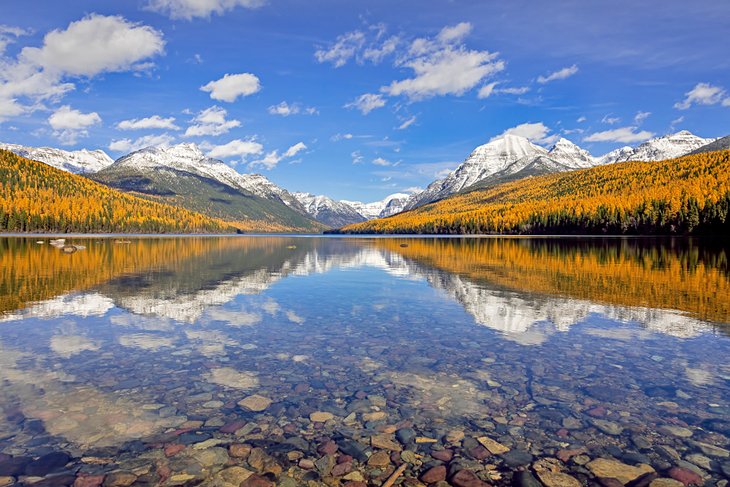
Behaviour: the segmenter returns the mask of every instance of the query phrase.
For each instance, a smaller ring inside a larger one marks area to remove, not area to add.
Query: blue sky
[[[686,129],[706,138],[730,134],[730,4],[722,1],[562,1],[467,2],[463,1],[162,0],[94,1],[4,0],[0,5],[0,141],[36,146],[103,149],[115,158],[143,144],[193,142],[243,172],[260,172],[287,189],[329,195],[336,198],[370,200],[413,187],[422,187],[463,160],[473,148],[510,129],[546,146],[562,135],[598,155],[623,145],[635,145],[649,137]]]

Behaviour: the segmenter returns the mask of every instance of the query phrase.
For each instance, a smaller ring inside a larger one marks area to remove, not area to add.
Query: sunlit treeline
[[[347,226],[342,231],[352,233],[523,234],[570,233],[607,234],[703,234],[730,231],[730,150],[688,156],[660,162],[624,162],[587,169],[528,178],[454,196],[387,218]]]
[[[6,151],[0,151],[0,231],[21,232],[80,232],[179,233],[231,232],[233,228],[224,222],[181,208],[136,197],[107,187],[83,177],[65,172],[39,162],[29,160]]]

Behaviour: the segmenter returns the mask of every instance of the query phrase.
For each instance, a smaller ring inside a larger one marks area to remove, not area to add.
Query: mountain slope
[[[679,234],[713,232],[728,234],[730,230],[730,150],[688,156],[657,162],[628,162],[528,178],[458,195],[387,218],[353,225],[340,229],[345,233],[627,233]]]
[[[530,156],[547,155],[547,150],[530,142],[526,138],[513,135],[506,135],[474,149],[467,159],[445,178],[432,183],[422,192],[412,196],[406,205],[404,209],[412,209],[427,203],[435,201],[460,191],[506,168],[517,160]]]
[[[193,144],[181,144],[173,147],[153,147],[134,152],[117,160],[110,167],[89,176],[96,181],[126,191],[131,191],[143,196],[183,207],[225,220],[246,231],[296,231],[317,232],[326,227],[306,216],[306,211],[292,195],[260,175],[242,175],[221,161],[208,158]]]
[[[139,198],[117,191],[78,175],[74,175],[42,163],[21,157],[7,151],[0,151],[0,231],[82,232],[193,233],[211,233],[232,232],[233,228],[221,221],[184,209]]]
[[[395,193],[385,197],[384,199],[378,201],[367,203],[356,201],[342,200],[342,202],[347,204],[352,207],[367,220],[375,218],[385,217],[399,212],[403,210],[405,205],[411,196],[405,193]]]
[[[94,150],[92,151],[84,149],[77,151],[67,151],[59,149],[46,147],[39,148],[29,147],[13,144],[0,143],[0,149],[12,152],[22,157],[41,162],[65,171],[79,174],[96,172],[110,165],[115,161],[102,150]]]
[[[340,201],[336,201],[326,196],[312,194],[299,192],[300,193],[293,193],[294,197],[303,205],[309,215],[310,215],[318,221],[332,227],[339,227],[350,224],[364,221],[367,219],[348,204]]]
[[[630,161],[656,161],[669,159],[679,157],[688,154],[693,151],[714,141],[716,139],[699,137],[685,130],[679,132],[651,139],[632,149],[625,147],[612,152],[601,157],[599,159],[602,164]]]
[[[730,135],[723,137],[715,140],[715,141],[703,146],[698,149],[694,150],[691,154],[697,154],[725,150],[730,150]]]

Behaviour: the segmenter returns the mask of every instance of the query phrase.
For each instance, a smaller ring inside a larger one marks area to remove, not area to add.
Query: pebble
[[[265,410],[272,404],[272,400],[266,397],[259,395],[252,395],[245,398],[238,402],[239,405],[245,409],[255,412],[260,412]]]
[[[327,421],[331,420],[335,417],[332,413],[320,411],[310,413],[310,421],[315,422],[323,423]]]
[[[414,429],[408,428],[401,428],[396,431],[396,438],[401,444],[406,445],[412,441],[417,435]]]
[[[248,457],[251,452],[252,448],[250,445],[244,444],[233,444],[229,446],[229,456],[236,458],[244,458]]]
[[[75,480],[72,487],[97,487],[101,486],[105,478],[105,475],[92,475],[80,474]]]
[[[3,476],[1,477],[0,478],[0,487],[6,487],[14,484],[15,483],[15,479],[13,477],[9,476]]]
[[[378,412],[367,413],[363,414],[363,420],[366,421],[380,421],[384,420],[387,416],[387,413],[386,413],[382,411],[376,411]]]
[[[540,481],[547,487],[582,487],[580,482],[573,477],[567,474],[558,472],[546,471],[539,471],[537,474]]]
[[[62,469],[71,459],[68,454],[61,452],[54,452],[42,456],[38,459],[29,463],[25,468],[25,474],[28,476],[34,476],[43,477],[53,472],[56,472]]]
[[[382,450],[376,452],[371,455],[367,462],[368,465],[374,467],[383,467],[391,464],[390,455],[387,451]]]
[[[103,483],[104,487],[128,487],[137,481],[137,476],[131,473],[127,472],[113,472],[108,475]]]
[[[719,457],[726,458],[730,457],[730,451],[726,449],[713,445],[706,443],[695,441],[690,443],[698,448],[706,455]]]
[[[673,467],[667,472],[671,478],[680,482],[685,486],[694,485],[699,486],[703,484],[703,481],[701,476],[691,470],[679,467]]]
[[[433,467],[425,471],[420,477],[421,481],[427,484],[432,484],[441,481],[445,481],[447,473],[447,470],[445,466],[442,465]]]
[[[596,477],[615,478],[625,484],[627,484],[647,473],[654,472],[654,469],[648,465],[631,466],[623,463],[616,460],[603,458],[598,458],[587,463],[586,466]]]
[[[370,437],[372,447],[386,450],[395,451],[401,451],[402,449],[401,445],[394,441],[390,435],[381,434],[383,435],[374,435]]]
[[[618,424],[614,422],[600,419],[592,419],[590,424],[592,424],[601,431],[606,434],[615,436],[619,435],[623,432],[623,428]]]
[[[456,487],[489,487],[489,484],[483,481],[476,476],[471,470],[463,469],[454,474],[451,479],[451,484]]]
[[[670,425],[665,425],[658,428],[658,430],[662,433],[675,436],[682,438],[687,438],[692,437],[693,433],[690,429],[678,426]]]
[[[542,487],[542,484],[538,480],[531,472],[527,471],[522,471],[514,473],[516,474],[513,477],[513,487]]]
[[[652,481],[649,485],[651,487],[684,487],[683,483],[673,479],[669,478],[657,478]]]
[[[242,482],[248,479],[248,478],[255,473],[247,469],[239,466],[233,466],[222,470],[213,477],[213,484],[217,487],[236,487],[240,486]]]
[[[492,454],[497,455],[508,452],[510,449],[498,442],[486,436],[477,437],[477,441],[483,446]]]
[[[242,482],[241,482],[239,487],[273,487],[276,485],[269,480],[256,474],[252,474]]]
[[[513,468],[525,465],[529,465],[533,460],[533,455],[526,451],[522,450],[515,449],[507,452],[501,455],[504,462],[508,467]]]
[[[707,457],[703,455],[699,454],[691,454],[686,456],[686,461],[687,461],[693,464],[706,470],[712,470],[711,464],[711,460]]]

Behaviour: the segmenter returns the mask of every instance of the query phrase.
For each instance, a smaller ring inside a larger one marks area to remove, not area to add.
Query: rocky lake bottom
[[[0,487],[21,486],[364,486],[673,487],[691,486],[726,487],[730,476],[730,274],[726,248],[694,241],[646,241],[638,239],[438,239],[247,237],[211,238],[66,238],[79,249],[70,252],[37,237],[0,239]]]

